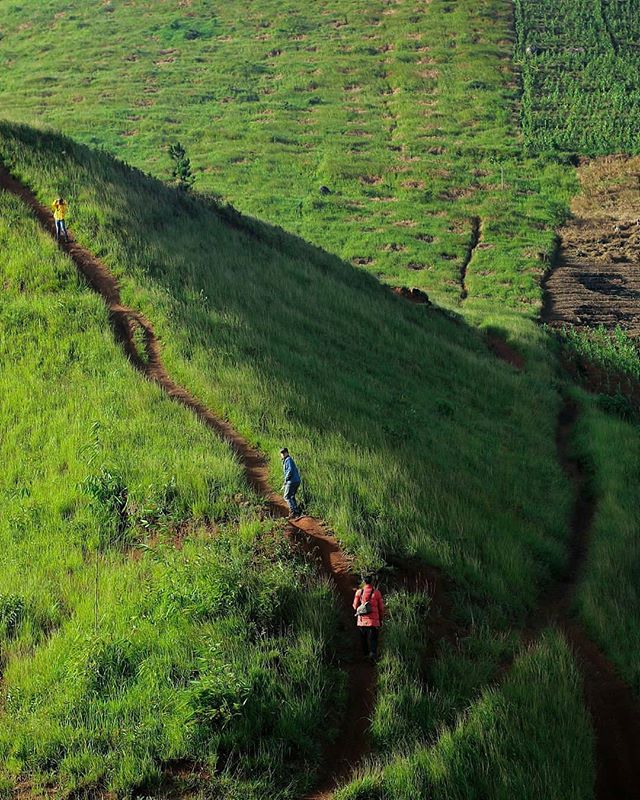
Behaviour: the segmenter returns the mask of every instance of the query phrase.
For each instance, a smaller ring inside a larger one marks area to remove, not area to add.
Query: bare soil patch
[[[572,203],[572,217],[559,232],[561,245],[557,262],[543,282],[545,294],[542,316],[544,322],[558,326],[568,324],[581,328],[603,326],[610,330],[619,326],[633,335],[640,335],[640,157],[629,158],[618,156],[584,161],[578,169],[582,190]]]

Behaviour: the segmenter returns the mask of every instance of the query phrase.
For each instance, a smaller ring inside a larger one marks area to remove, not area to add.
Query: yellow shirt
[[[56,200],[52,205],[54,216],[54,220],[58,221],[60,220],[64,220],[68,208],[68,204],[64,201],[60,204]]]

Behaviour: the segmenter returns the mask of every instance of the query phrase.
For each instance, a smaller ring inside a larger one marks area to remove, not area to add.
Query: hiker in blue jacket
[[[299,472],[287,448],[283,448],[280,452],[283,465],[284,479],[284,498],[289,506],[290,512],[289,517],[294,518],[301,516],[300,509],[296,501],[295,496],[300,486],[301,480]]]

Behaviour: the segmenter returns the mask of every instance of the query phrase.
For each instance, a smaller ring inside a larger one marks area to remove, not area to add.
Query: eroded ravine
[[[481,239],[481,219],[477,216],[471,217],[471,231],[469,244],[460,268],[460,274],[459,278],[460,286],[460,301],[466,300],[468,296],[467,277],[468,268],[473,258]]]

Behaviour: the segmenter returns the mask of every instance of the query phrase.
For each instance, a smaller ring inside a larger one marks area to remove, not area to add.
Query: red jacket
[[[384,604],[380,591],[369,585],[356,591],[353,603],[354,612],[363,601],[362,598],[364,594],[364,601],[369,601],[371,610],[369,615],[359,615],[356,617],[358,626],[371,627],[380,627],[384,617]]]

